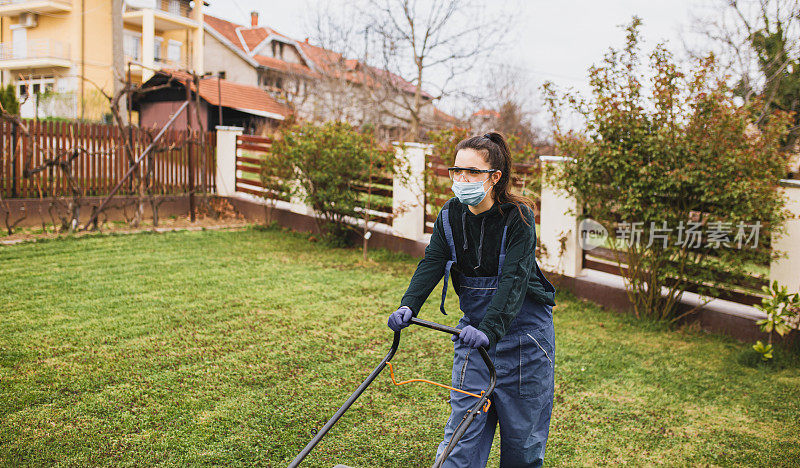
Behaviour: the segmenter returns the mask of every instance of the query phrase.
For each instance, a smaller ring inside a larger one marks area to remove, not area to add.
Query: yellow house
[[[98,92],[98,87],[110,95],[114,92],[115,80],[145,81],[157,70],[164,68],[203,71],[203,2],[186,0],[0,0],[0,81],[4,85],[13,84],[21,104],[22,117],[56,117],[98,120],[107,116],[109,102]],[[114,17],[122,23],[114,28]],[[114,3],[119,6],[115,16]]]

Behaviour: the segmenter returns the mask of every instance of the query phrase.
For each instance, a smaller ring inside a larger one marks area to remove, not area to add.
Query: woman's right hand
[[[396,332],[410,325],[413,314],[412,310],[406,306],[402,306],[390,315],[387,324],[389,328]]]

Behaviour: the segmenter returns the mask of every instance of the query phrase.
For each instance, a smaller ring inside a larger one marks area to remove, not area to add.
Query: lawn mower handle
[[[315,436],[294,459],[287,468],[296,468],[355,401],[380,373],[395,354],[399,346],[401,331],[394,332],[393,342],[390,350],[380,363],[359,386],[321,429],[317,432]],[[454,432],[444,452],[434,463],[433,468],[439,468],[472,422],[496,386],[496,373],[495,368],[485,348],[479,346],[478,350],[489,370],[490,376],[489,386],[475,405],[464,416]],[[456,328],[412,317],[411,323],[420,326],[456,335],[460,334],[461,330]]]
[[[437,323],[417,318],[418,317],[411,317],[411,324],[413,324],[440,331],[456,335],[459,335],[461,331],[460,329]]]

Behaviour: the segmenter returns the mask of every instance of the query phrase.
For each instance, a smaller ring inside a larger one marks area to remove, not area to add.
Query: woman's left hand
[[[489,340],[485,333],[469,325],[468,325],[463,328],[458,336],[454,335],[451,336],[451,340],[454,341],[459,340],[471,348],[475,348],[482,346],[485,348],[489,346]]]

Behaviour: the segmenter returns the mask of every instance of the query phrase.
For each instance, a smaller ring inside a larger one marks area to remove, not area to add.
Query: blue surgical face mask
[[[457,198],[463,203],[471,206],[475,206],[481,203],[488,193],[483,188],[483,186],[486,181],[480,182],[470,182],[454,181],[452,185],[452,189]]]

